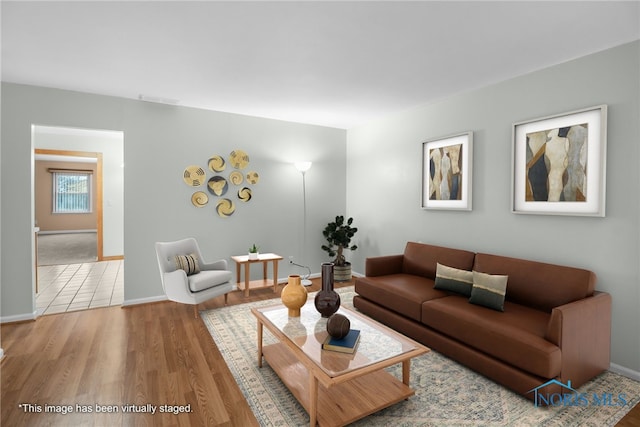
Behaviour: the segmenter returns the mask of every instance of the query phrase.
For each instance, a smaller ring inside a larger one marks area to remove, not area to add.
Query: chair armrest
[[[611,315],[611,295],[603,292],[595,292],[593,296],[554,308],[547,329],[545,338],[560,347],[562,355],[561,379],[565,384],[567,380],[572,380],[572,387],[577,387],[610,367]]]
[[[187,280],[187,276],[185,271],[181,269],[176,269],[176,270],[169,272],[167,272],[163,273],[165,283],[185,283]]]
[[[365,276],[371,277],[374,276],[380,276],[392,274],[397,274],[402,272],[403,259],[404,255],[389,255],[387,256],[382,256],[366,258],[365,265]]]
[[[228,270],[227,265],[227,260],[223,259],[209,263],[201,262],[200,265],[200,270]]]
[[[189,304],[193,304],[193,297],[189,289],[187,276],[185,270],[178,269],[171,272],[163,273],[163,284],[165,293],[169,300],[176,301]]]

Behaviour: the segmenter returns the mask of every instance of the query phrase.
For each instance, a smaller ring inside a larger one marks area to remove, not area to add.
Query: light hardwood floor
[[[14,426],[258,426],[256,420],[201,319],[195,318],[192,307],[170,302],[165,302],[124,308],[111,307],[42,316],[36,321],[1,325],[2,345],[6,355],[0,364],[1,392],[1,425]],[[191,405],[192,412],[186,414],[156,413],[123,413],[121,409],[116,413],[95,413],[96,405],[145,405],[149,403],[158,407],[162,405]],[[271,289],[258,289],[246,298],[238,291],[229,295],[229,305],[277,297]],[[640,404],[617,425],[623,427],[640,426]],[[199,306],[203,309],[221,307],[225,303],[221,297]],[[71,405],[72,411],[66,415],[45,410],[64,410],[64,405]],[[93,408],[92,414],[83,414],[77,405]],[[317,278],[309,290],[318,290],[320,286]],[[347,286],[353,283],[345,282],[337,286]]]

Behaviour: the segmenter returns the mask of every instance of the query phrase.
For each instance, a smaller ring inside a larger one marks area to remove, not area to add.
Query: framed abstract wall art
[[[606,138],[607,106],[602,105],[573,112],[513,124],[512,212],[516,213],[533,214],[592,216],[605,217]]]
[[[451,136],[427,141],[423,143],[422,201],[420,206],[424,209],[472,210],[472,169],[473,147],[473,132],[467,132]]]

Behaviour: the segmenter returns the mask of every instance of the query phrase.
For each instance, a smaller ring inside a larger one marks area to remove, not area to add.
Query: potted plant
[[[248,256],[249,260],[256,260],[258,259],[259,251],[259,247],[257,247],[255,243],[249,248],[248,252]]]
[[[345,260],[344,249],[357,250],[357,245],[350,245],[353,237],[358,230],[356,227],[352,227],[353,218],[348,218],[345,223],[345,216],[336,216],[335,221],[328,223],[323,232],[323,236],[327,239],[327,244],[321,246],[322,249],[327,252],[330,257],[336,257],[333,261],[334,265],[334,281],[347,281],[351,280],[351,263]]]

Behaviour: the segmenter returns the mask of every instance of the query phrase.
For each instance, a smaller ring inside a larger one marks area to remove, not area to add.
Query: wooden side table
[[[232,256],[231,258],[236,264],[236,280],[237,284],[244,283],[244,288],[243,288],[245,296],[249,296],[250,288],[259,288],[273,286],[274,293],[277,293],[278,267],[278,262],[284,258],[282,256],[272,253],[267,253],[263,254],[259,254],[257,259],[250,261],[248,255],[244,255]],[[262,263],[263,267],[263,279],[250,281],[250,265],[255,263]],[[273,278],[272,280],[267,278],[268,263],[272,262]],[[244,282],[241,282],[241,266],[244,266]]]

